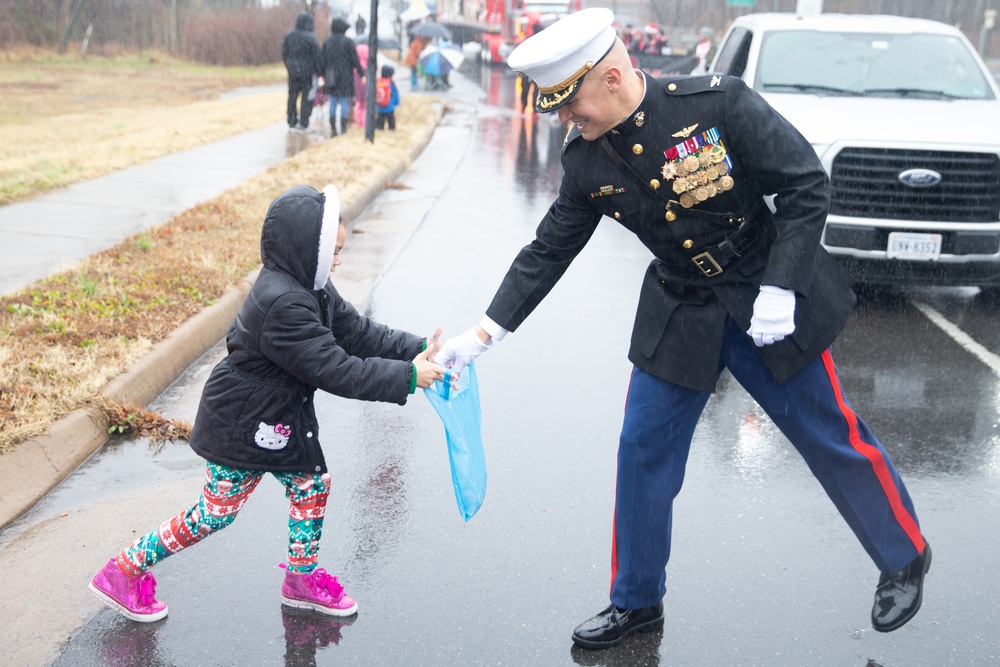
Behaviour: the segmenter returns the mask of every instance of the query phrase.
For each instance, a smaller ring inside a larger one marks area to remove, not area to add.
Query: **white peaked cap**
[[[567,102],[574,96],[584,75],[609,53],[616,40],[616,33],[612,25],[614,18],[613,12],[605,8],[589,8],[571,14],[528,38],[515,48],[508,59],[509,67],[533,80],[539,88],[535,106],[540,113],[552,112]]]

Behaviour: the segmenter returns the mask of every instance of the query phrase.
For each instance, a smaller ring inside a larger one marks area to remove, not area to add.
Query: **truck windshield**
[[[847,33],[796,30],[767,32],[763,37],[755,88],[763,92],[777,92],[884,97],[909,97],[951,99],[994,99],[994,95],[973,55],[962,41],[952,36],[920,33],[907,34]]]

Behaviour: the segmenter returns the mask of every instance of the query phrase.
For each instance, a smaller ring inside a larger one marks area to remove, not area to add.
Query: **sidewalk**
[[[5,249],[4,261],[0,265],[0,294],[7,294],[66,268],[86,257],[116,244],[126,237],[167,222],[174,216],[259,174],[303,148],[303,135],[288,135],[286,123],[279,123],[262,129],[241,134],[185,152],[167,156],[93,180],[72,185],[31,200],[0,207],[0,246]]]
[[[55,191],[47,196],[0,208],[0,242],[5,250],[5,261],[0,264],[0,292],[5,294],[57,272],[140,231],[166,222],[176,215],[214,197],[275,165],[323,137],[288,133],[286,124],[281,123]],[[448,115],[412,150],[409,162],[398,164],[376,178],[355,200],[343,203],[343,216],[355,226],[364,226],[368,208],[385,189],[386,181],[403,181],[408,191],[386,193],[386,207],[374,225],[352,239],[352,262],[357,268],[354,278],[338,273],[338,287],[347,299],[360,302],[423,217],[456,165],[470,133],[460,111],[473,109],[481,94],[476,86],[456,74],[455,88],[439,95],[447,101]],[[95,411],[79,410],[56,423],[49,432],[0,457],[0,529],[11,523],[80,465],[108,439],[105,427]],[[146,406],[182,374],[184,370],[223,338],[255,276],[251,274],[239,287],[183,324],[122,376],[111,381],[101,392],[116,402]],[[459,121],[448,120],[458,111]]]

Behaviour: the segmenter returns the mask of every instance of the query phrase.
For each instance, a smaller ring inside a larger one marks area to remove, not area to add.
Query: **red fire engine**
[[[482,57],[489,63],[504,63],[515,46],[538,30],[550,24],[562,16],[580,8],[580,0],[486,0],[484,9],[479,18],[480,22],[488,28],[482,33]]]

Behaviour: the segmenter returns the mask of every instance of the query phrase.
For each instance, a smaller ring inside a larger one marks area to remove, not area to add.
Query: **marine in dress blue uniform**
[[[694,428],[723,369],[729,369],[798,450],[881,572],[871,619],[876,630],[896,630],[916,613],[930,556],[910,498],[886,451],[844,397],[829,347],[844,326],[855,302],[850,277],[819,244],[829,204],[828,179],[814,151],[803,136],[740,79],[715,75],[658,80],[630,68],[626,51],[615,35],[609,9],[589,9],[571,15],[524,42],[510,56],[509,65],[537,83],[536,109],[575,123],[562,150],[564,174],[558,197],[537,228],[535,239],[518,253],[480,324],[446,344],[437,361],[459,367],[517,328],[551,290],[606,216],[632,231],[654,255],[642,282],[629,353],[633,368],[619,446],[609,607],[576,629],[572,639],[586,648],[612,647],[633,633],[661,628],[674,499],[680,490]],[[604,131],[601,104],[607,110],[625,109]]]

